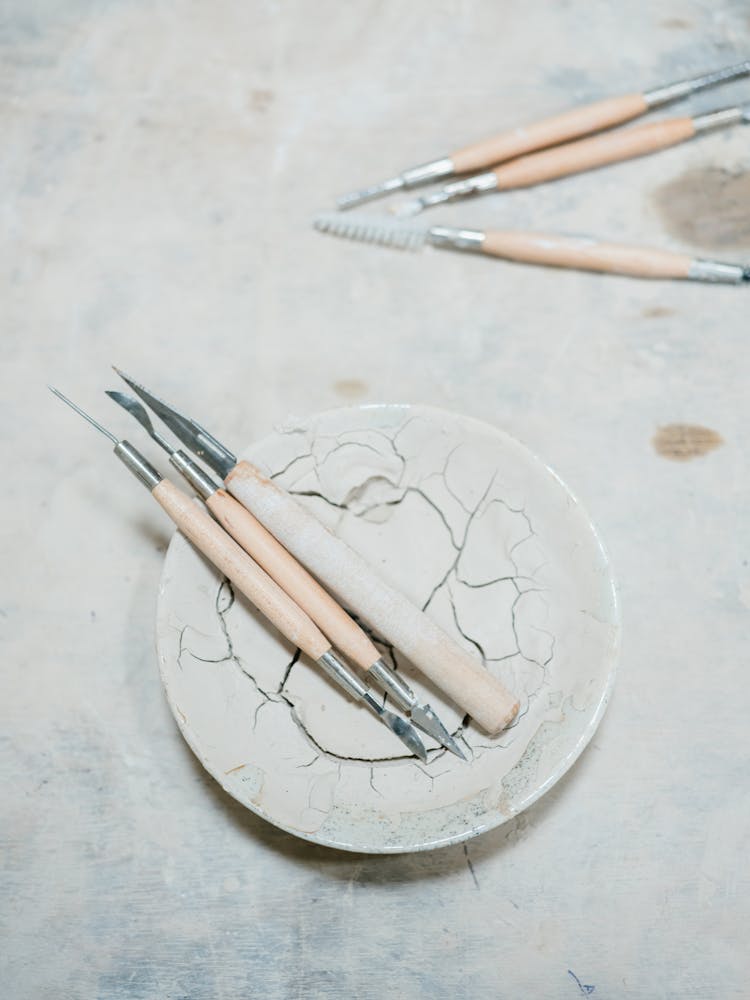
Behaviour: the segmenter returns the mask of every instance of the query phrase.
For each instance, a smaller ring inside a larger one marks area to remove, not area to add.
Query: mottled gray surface
[[[142,998],[454,996],[739,997],[747,996],[748,847],[747,626],[750,591],[748,513],[747,295],[741,291],[550,272],[438,252],[410,255],[344,244],[308,231],[308,218],[337,194],[501,126],[747,55],[750,26],[745,2],[573,3],[214,3],[129,0],[5,0],[1,22],[3,411],[4,525],[2,601],[2,998]],[[614,700],[593,744],[563,783],[519,820],[469,845],[426,855],[372,859],[335,854],[280,834],[233,803],[196,764],[176,729],[159,687],[153,645],[154,602],[168,526],[142,490],[114,465],[107,444],[45,392],[52,380],[139,442],[139,432],[100,395],[111,361],[158,385],[239,446],[285,417],[355,400],[423,401],[479,416],[520,437],[561,471],[601,527],[619,575],[625,623],[624,657]],[[440,221],[573,231],[700,252],[717,244],[708,222],[672,219],[658,189],[717,166],[738,174],[749,167],[748,132],[734,129],[642,160],[538,189],[446,208]],[[682,464],[657,455],[650,441],[660,424],[699,424],[721,434],[723,446]],[[694,108],[718,106],[749,90],[743,83],[694,99]],[[740,218],[729,240],[740,257],[747,224]],[[674,212],[690,213],[683,184]]]

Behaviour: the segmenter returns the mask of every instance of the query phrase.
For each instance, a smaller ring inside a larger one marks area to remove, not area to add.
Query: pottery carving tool
[[[213,563],[289,641],[308,655],[340,687],[354,699],[362,703],[390,729],[412,753],[427,761],[427,753],[413,725],[395,713],[383,708],[372,696],[367,686],[335,654],[329,641],[306,614],[249,556],[205,510],[158,472],[137,449],[125,440],[120,440],[55,388],[49,386],[52,392],[113,442],[115,454],[135,477],[144,485],[188,540]]]
[[[304,565],[347,606],[367,621],[374,630],[406,655],[410,662],[427,676],[488,733],[495,735],[509,724],[518,712],[519,702],[508,690],[408,599],[378,576],[362,557],[329,531],[318,519],[248,461],[241,461],[196,421],[179,413],[122,372],[118,372],[135,393],[158,415],[183,444],[220,476],[229,491]]]
[[[669,278],[735,284],[750,281],[750,268],[718,261],[695,258],[675,252],[607,243],[581,237],[553,235],[532,232],[486,231],[437,226],[423,227],[401,220],[385,218],[369,218],[333,212],[318,216],[313,223],[319,231],[350,239],[399,249],[418,250],[426,244],[442,248],[478,252],[512,261],[650,278]]]
[[[339,209],[348,209],[381,196],[433,182],[455,175],[471,173],[534,151],[559,144],[636,118],[654,109],[686,97],[701,90],[750,74],[750,59],[712,72],[659,87],[648,91],[609,98],[544,119],[528,126],[509,130],[422,165],[409,168],[393,178],[341,197],[337,202]]]
[[[451,183],[437,191],[403,203],[394,210],[397,215],[414,215],[431,206],[478,194],[522,188],[647,154],[682,142],[715,129],[750,122],[750,105],[725,108],[693,117],[687,116],[661,120],[636,127],[608,132],[525,155],[487,171]]]
[[[384,662],[379,651],[369,637],[261,523],[237,500],[222,488],[182,451],[174,448],[155,428],[144,406],[136,400],[120,392],[107,391],[107,395],[132,415],[142,426],[153,440],[168,454],[170,463],[181,473],[196,491],[219,523],[313,621],[337,649],[363,669],[374,683],[389,694],[400,708],[409,712],[412,723],[464,760],[465,754],[429,705],[422,705],[408,684]]]

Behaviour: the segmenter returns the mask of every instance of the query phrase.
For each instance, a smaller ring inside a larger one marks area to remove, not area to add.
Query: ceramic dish
[[[522,702],[517,721],[496,739],[479,731],[390,648],[380,646],[460,738],[468,763],[431,744],[428,764],[401,756],[401,745],[372,715],[350,701],[284,640],[176,533],[169,547],[160,588],[157,634],[160,669],[169,702],[183,735],[205,768],[238,801],[277,826],[308,840],[351,851],[388,853],[428,849],[462,841],[499,825],[542,796],[572,764],[596,730],[612,687],[619,639],[618,609],[607,556],[586,514],[559,478],[515,439],[488,425],[428,407],[387,405],[342,409],[290,424],[248,449],[245,455],[284,486],[504,681]]]

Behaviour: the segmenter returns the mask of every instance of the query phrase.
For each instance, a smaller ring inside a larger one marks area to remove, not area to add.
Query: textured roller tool
[[[317,217],[313,223],[318,230],[341,237],[401,249],[418,250],[426,244],[449,249],[472,251],[519,262],[617,274],[646,278],[668,278],[735,284],[750,281],[750,268],[739,265],[695,258],[675,252],[600,242],[594,239],[527,232],[473,230],[439,226],[423,227],[397,219],[367,217],[331,212]]]
[[[285,491],[245,460],[241,461],[195,420],[182,415],[129,378],[119,373],[142,400],[158,415],[185,446],[205,462],[221,477],[230,493],[255,515],[286,549],[290,552],[348,607],[365,620],[376,632],[398,649],[488,733],[497,734],[511,722],[518,712],[519,703],[504,685],[463,649],[408,599],[379,576],[363,559]]]
[[[341,209],[349,209],[375,198],[403,189],[409,189],[456,175],[471,173],[520,156],[608,128],[639,117],[656,108],[686,97],[698,91],[750,74],[750,59],[740,63],[705,74],[640,93],[635,93],[607,99],[547,118],[525,127],[513,129],[471,145],[439,159],[406,170],[395,177],[340,198],[337,205]]]
[[[526,187],[654,152],[677,144],[712,130],[750,121],[750,105],[729,107],[693,117],[670,118],[622,130],[615,130],[520,157],[489,170],[449,184],[439,190],[405,202],[395,208],[395,214],[405,216],[414,215],[431,206],[474,195]]]
[[[353,698],[363,704],[391,730],[412,753],[427,761],[426,750],[418,734],[411,724],[395,713],[385,709],[375,700],[367,687],[335,654],[329,641],[306,614],[250,557],[201,506],[166,479],[127,440],[120,440],[55,388],[50,387],[51,391],[113,442],[115,454],[148,490],[190,542],[211,561],[287,639],[314,660],[327,675]]]
[[[388,693],[399,707],[409,712],[413,723],[459,757],[466,759],[461,748],[429,705],[422,705],[410,687],[383,661],[378,650],[367,635],[306,570],[248,510],[209,476],[181,450],[173,448],[167,439],[157,432],[144,406],[136,400],[121,392],[107,391],[107,395],[131,414],[142,426],[154,441],[168,454],[170,462],[190,483],[222,526],[315,623],[337,649],[363,669],[377,686]]]

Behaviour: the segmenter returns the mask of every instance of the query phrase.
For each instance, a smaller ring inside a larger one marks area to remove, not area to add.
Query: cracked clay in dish
[[[618,611],[608,559],[586,514],[558,477],[516,440],[487,424],[427,407],[386,405],[345,408],[288,424],[246,451],[245,456],[292,494],[506,684],[522,703],[515,722],[496,738],[488,738],[390,647],[374,641],[458,738],[469,760],[465,763],[428,740],[429,763],[403,756],[389,731],[336,688],[277,633],[178,533],[170,543],[160,588],[157,627],[159,663],[169,703],[184,736],[203,765],[229,794],[263,818],[304,839],[345,850],[385,853],[430,849],[462,841],[502,824],[536,800],[565,773],[594,734],[613,685],[619,638]]]

